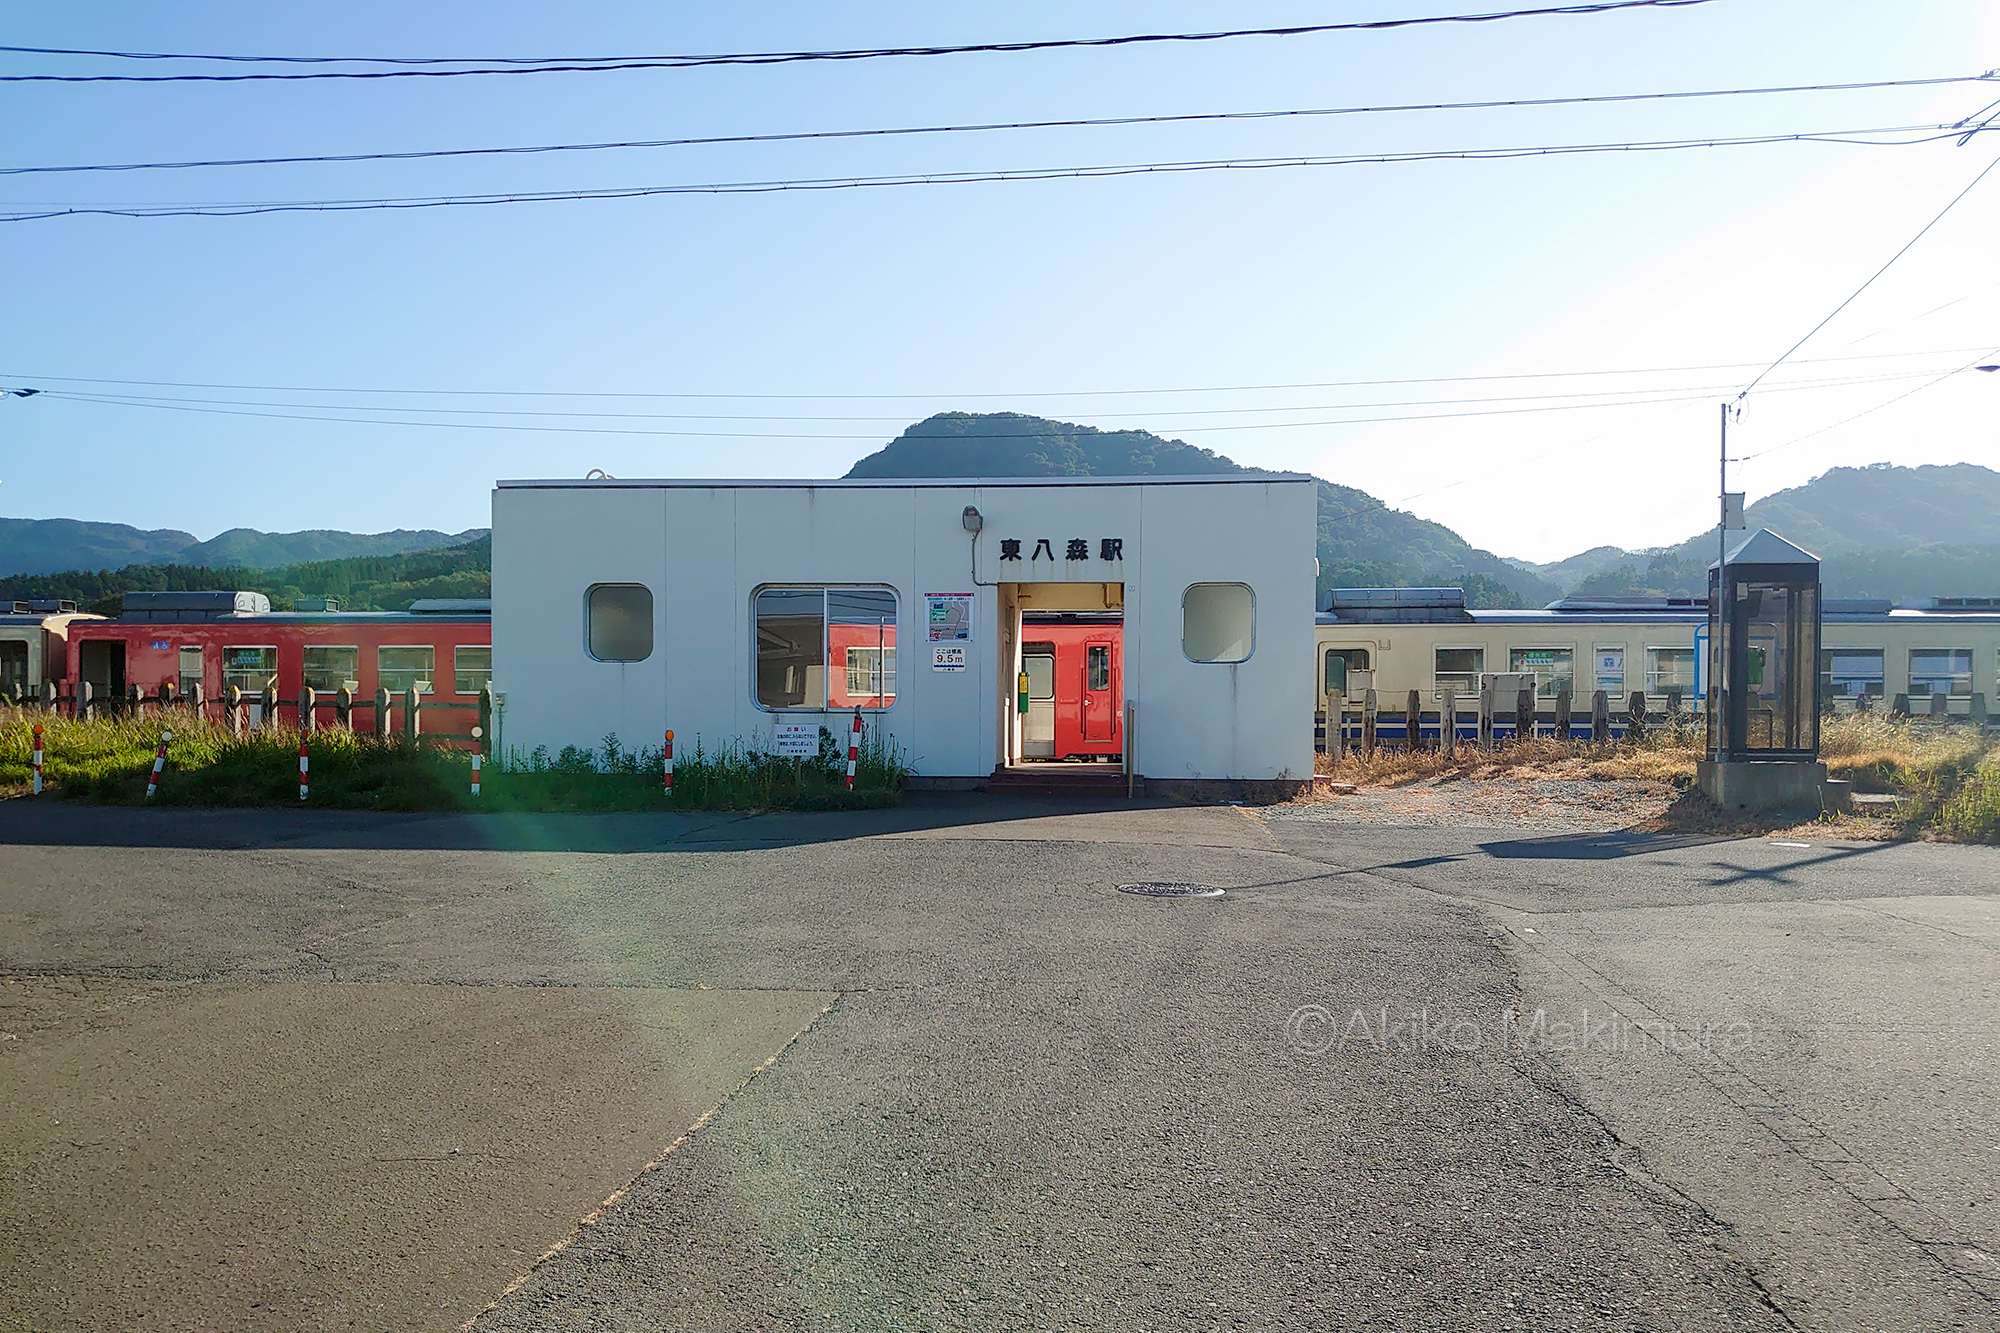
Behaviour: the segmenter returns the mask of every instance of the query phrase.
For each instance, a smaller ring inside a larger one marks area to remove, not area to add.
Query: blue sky
[[[1440,521],[1503,553],[1549,560],[1596,543],[1665,544],[1712,520],[1715,396],[1755,370],[1631,372],[1768,361],[1823,316],[2000,152],[1998,134],[1964,148],[1795,145],[1484,163],[1453,162],[366,213],[143,220],[81,217],[0,225],[0,385],[209,400],[146,408],[44,398],[0,400],[0,514],[92,518],[190,530],[479,526],[498,476],[833,475],[931,411],[1015,409],[1105,426],[1144,426],[1260,465],[1313,470]],[[2000,64],[1995,22],[1972,0],[1891,6],[1847,0],[1717,0],[1694,8],[1290,39],[758,68],[302,84],[0,85],[5,166],[323,153],[1609,93],[1973,74]],[[322,199],[1819,131],[1953,121],[2000,96],[1985,85],[1690,102],[993,133],[843,143],[761,144],[494,159],[2,178],[0,202]],[[952,43],[1319,22],[1497,6],[1356,3],[1058,4],[657,6],[73,6],[8,16],[4,44],[272,54],[554,56]],[[1747,407],[1740,483],[1762,495],[1847,461],[1999,461],[2000,376],[1939,375],[2000,341],[2000,171]],[[1441,400],[1643,389],[1688,401],[1542,412]],[[293,420],[230,411],[483,422],[507,431]],[[1356,387],[1354,381],[1618,371],[1590,378]],[[104,63],[11,55],[0,73],[97,71]],[[83,384],[86,379],[277,387],[223,390]],[[1349,386],[1198,394],[1179,390],[1299,384]],[[1428,420],[1302,426],[1416,413]],[[562,433],[557,426],[685,434]],[[360,396],[297,389],[424,390]]]

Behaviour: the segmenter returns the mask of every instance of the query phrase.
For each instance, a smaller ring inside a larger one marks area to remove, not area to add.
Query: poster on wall
[[[931,647],[933,671],[948,672],[964,671],[966,666],[966,647],[962,644],[936,644]]]
[[[973,593],[969,592],[925,593],[926,621],[929,641],[933,643],[948,642],[966,643],[970,641],[971,633]]]

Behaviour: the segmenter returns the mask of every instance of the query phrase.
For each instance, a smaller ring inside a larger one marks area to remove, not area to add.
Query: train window
[[[1347,692],[1348,672],[1370,669],[1370,650],[1365,648],[1336,648],[1327,650],[1324,677],[1325,684],[1324,693],[1344,698]]]
[[[1110,689],[1110,649],[1108,645],[1094,644],[1087,647],[1087,689],[1091,691],[1103,691]]]
[[[1247,660],[1254,648],[1254,594],[1248,585],[1237,583],[1199,583],[1188,586],[1183,596],[1183,652],[1190,661],[1201,663],[1232,664]]]
[[[1439,647],[1434,650],[1434,689],[1440,695],[1448,689],[1461,696],[1476,695],[1479,691],[1480,677],[1484,670],[1484,648],[1455,648]]]
[[[1594,689],[1605,691],[1608,697],[1615,700],[1624,696],[1625,650],[1622,645],[1600,645],[1594,649]]]
[[[178,691],[182,697],[191,697],[195,691],[204,687],[205,680],[204,661],[204,649],[199,645],[183,645],[178,650]]]
[[[236,686],[246,694],[257,694],[262,692],[277,674],[277,649],[273,646],[225,646],[223,650],[223,671],[225,687]]]
[[[1024,645],[1023,672],[1028,678],[1028,691],[1030,700],[1049,700],[1054,698],[1055,668],[1054,644]],[[1040,649],[1044,651],[1027,651],[1031,649]]]
[[[353,691],[359,691],[359,648],[354,646],[311,645],[303,648],[303,683],[318,692],[336,692],[344,688]]]
[[[1880,649],[1843,648],[1822,650],[1820,678],[1822,692],[1829,698],[1836,697],[1855,699],[1866,697],[1882,697],[1885,693],[1885,652]]]
[[[1532,673],[1536,679],[1538,696],[1552,699],[1558,692],[1567,690],[1574,694],[1573,650],[1568,648],[1512,648],[1509,652],[1509,671],[1519,673]]]
[[[1972,653],[1970,649],[1948,649],[1918,648],[1910,650],[1910,691],[1913,696],[1940,693],[1957,696],[1972,694]]]
[[[378,689],[387,689],[392,694],[402,694],[414,688],[420,694],[433,693],[435,650],[429,645],[381,646],[377,648],[377,671]]]
[[[871,701],[863,706],[872,706],[873,699],[893,700],[895,692],[896,650],[892,647],[865,646],[844,648],[848,696]]]
[[[893,590],[847,587],[785,587],[762,589],[755,596],[755,701],[766,709],[813,709],[884,708],[896,697],[898,603]]]
[[[1695,676],[1695,657],[1693,647],[1673,647],[1669,648],[1648,648],[1645,691],[1649,696],[1660,697],[1677,688],[1688,698],[1694,696]],[[1759,679],[1753,663],[1753,682]]]
[[[601,584],[590,587],[587,596],[587,639],[589,655],[597,660],[611,662],[636,662],[650,657],[653,647],[653,598],[649,588],[638,584]]]
[[[0,641],[0,691],[11,695],[18,692],[25,693],[28,687],[29,650],[26,641],[10,640]]]
[[[479,695],[491,681],[492,667],[490,646],[462,645],[454,648],[454,693],[461,695]]]

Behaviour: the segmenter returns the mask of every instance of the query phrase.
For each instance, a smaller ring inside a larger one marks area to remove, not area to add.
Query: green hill
[[[1927,596],[2000,596],[2000,473],[1974,464],[1904,467],[1881,463],[1863,467],[1832,469],[1804,485],[1778,492],[1747,507],[1747,528],[1767,527],[1822,557],[1822,577],[1827,596],[1888,598],[1902,602]],[[1571,586],[1578,595],[1701,595],[1706,589],[1707,568],[1718,556],[1714,528],[1655,552],[1620,552]],[[1539,566],[1552,575],[1558,566]]]
[[[879,451],[858,461],[847,475],[855,478],[1193,475],[1258,473],[1212,451],[1139,431],[1108,431],[1016,413],[943,413],[913,425]],[[1444,526],[1391,508],[1364,492],[1320,479],[1317,553],[1321,563],[1320,589],[1342,586],[1463,586],[1472,605],[1486,607],[1537,606],[1561,594],[1558,587],[1540,575],[1473,546]]]
[[[31,574],[167,563],[215,568],[274,568],[310,562],[441,549],[470,542],[485,533],[484,528],[453,534],[432,530],[401,530],[367,535],[327,529],[274,534],[246,528],[232,529],[204,542],[179,529],[142,530],[122,524],[66,519],[0,518],[0,575]]]
[[[484,535],[456,547],[410,553],[299,563],[271,569],[203,565],[141,564],[96,571],[80,570],[51,574],[19,574],[0,579],[0,599],[68,598],[86,609],[116,615],[124,593],[131,591],[187,591],[222,589],[264,592],[277,609],[289,609],[298,597],[336,596],[345,610],[403,610],[414,599],[432,597],[482,598],[491,596],[491,536]]]

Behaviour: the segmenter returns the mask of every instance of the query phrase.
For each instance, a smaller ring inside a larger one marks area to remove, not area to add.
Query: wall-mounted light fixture
[[[976,507],[968,505],[963,509],[961,519],[963,528],[970,533],[977,534],[983,529],[983,517]]]

